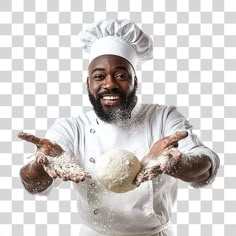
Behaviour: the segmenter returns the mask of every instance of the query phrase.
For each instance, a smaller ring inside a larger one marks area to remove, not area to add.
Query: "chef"
[[[127,20],[103,20],[92,24],[79,34],[81,45],[85,52],[89,54],[89,61],[87,83],[89,98],[93,108],[92,110],[74,117],[63,119],[58,119],[47,132],[45,138],[41,139],[29,134],[19,132],[18,136],[37,145],[37,156],[36,160],[22,167],[20,174],[22,182],[27,190],[32,193],[50,194],[50,190],[64,180],[71,180],[78,194],[78,216],[82,225],[79,236],[129,235],[144,236],[170,236],[174,235],[171,225],[171,211],[177,195],[177,185],[178,179],[187,182],[194,187],[202,187],[213,182],[219,167],[219,158],[215,153],[203,144],[197,136],[193,133],[191,124],[187,120],[175,107],[155,104],[139,104],[136,94],[138,83],[138,79],[136,75],[136,65],[152,59],[153,43],[150,37],[146,34],[134,23]],[[97,162],[105,152],[118,148],[127,150],[135,154],[142,163],[142,169],[134,182],[137,186],[134,190],[124,193],[114,193],[107,190],[96,179],[95,167]],[[79,165],[79,171],[72,172],[70,168],[64,168],[63,164],[54,165],[54,161],[64,153],[67,153],[67,164]],[[162,155],[169,157],[168,163],[163,166],[149,164]]]

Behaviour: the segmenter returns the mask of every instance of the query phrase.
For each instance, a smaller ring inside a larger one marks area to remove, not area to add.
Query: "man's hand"
[[[89,173],[84,171],[76,162],[71,160],[71,158],[68,153],[67,153],[57,144],[52,142],[47,139],[39,138],[31,134],[23,132],[16,133],[19,138],[20,138],[28,142],[34,143],[37,147],[36,158],[36,162],[42,165],[44,169],[48,174],[51,178],[55,178],[58,176],[65,181],[70,180],[77,183],[91,177]]]
[[[184,131],[177,131],[175,134],[165,137],[156,142],[152,147],[149,153],[143,158],[141,162],[142,164],[142,169],[141,171],[136,178],[135,183],[138,187],[142,182],[149,180],[150,180],[164,172],[176,172],[177,170],[175,167],[179,161],[182,157],[182,153],[176,148],[178,145],[178,141],[182,140],[188,136],[188,132]]]

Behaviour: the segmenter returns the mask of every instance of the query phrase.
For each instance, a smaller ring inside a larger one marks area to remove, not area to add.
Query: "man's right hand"
[[[47,139],[45,139],[39,138],[31,134],[24,132],[18,132],[17,135],[20,138],[28,142],[30,142],[36,145],[37,147],[37,153],[53,157],[60,156],[64,151],[58,144],[54,143],[53,143]],[[46,160],[41,155],[37,155],[37,162],[43,164],[44,164]]]
[[[57,144],[50,141],[46,139],[39,138],[31,134],[23,132],[18,132],[17,135],[20,138],[28,142],[34,143],[37,147],[36,160],[30,163],[22,168],[20,174],[25,187],[29,190],[27,187],[27,182],[33,183],[31,182],[44,182],[40,179],[44,178],[50,187],[53,178],[60,177],[65,181],[70,180],[77,183],[91,177],[89,173],[84,171],[75,161],[72,161],[70,156]],[[52,179],[50,182],[48,178]]]

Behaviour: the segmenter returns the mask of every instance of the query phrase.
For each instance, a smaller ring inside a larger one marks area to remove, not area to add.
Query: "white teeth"
[[[104,96],[103,99],[106,100],[114,100],[119,99],[119,96]]]

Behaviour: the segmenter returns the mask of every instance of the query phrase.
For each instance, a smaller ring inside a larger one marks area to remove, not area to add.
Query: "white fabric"
[[[111,20],[102,20],[94,23],[90,25],[84,30],[80,32],[78,36],[80,41],[80,47],[82,47],[85,52],[89,54],[90,62],[95,58],[99,56],[108,54],[121,56],[130,62],[135,69],[136,63],[142,63],[148,60],[152,59],[153,51],[153,43],[151,38],[146,34],[134,23],[127,20],[109,19]]]
[[[151,235],[166,236],[173,236],[170,226],[170,219],[172,206],[176,199],[177,191],[177,180],[170,176],[164,174],[150,181],[145,182],[139,187],[132,191],[120,194],[107,191],[96,181],[95,170],[96,162],[104,152],[114,148],[121,148],[132,152],[141,160],[155,142],[165,136],[172,134],[177,130],[188,130],[190,134],[187,138],[179,142],[179,149],[184,153],[195,150],[199,153],[207,151],[212,164],[212,174],[210,178],[206,183],[202,183],[201,186],[212,181],[219,166],[219,160],[216,154],[202,144],[198,138],[191,131],[191,127],[182,115],[173,107],[153,105],[142,105],[138,104],[132,112],[131,121],[125,126],[117,126],[105,123],[98,119],[93,111],[83,114],[78,117],[58,120],[48,131],[46,137],[59,143],[64,149],[72,154],[79,159],[81,166],[92,174],[92,179],[78,184],[73,184],[78,193],[78,217],[85,226],[81,228],[80,235],[92,236],[97,235],[121,235],[126,236],[130,235],[143,236]]]
[[[132,65],[136,65],[137,56],[134,48],[127,42],[118,37],[114,36],[106,36],[108,37],[101,38],[94,42],[91,47],[90,60],[90,62],[95,58],[102,55],[115,55],[120,56],[124,58],[129,61]]]

